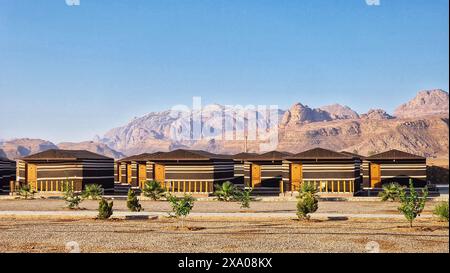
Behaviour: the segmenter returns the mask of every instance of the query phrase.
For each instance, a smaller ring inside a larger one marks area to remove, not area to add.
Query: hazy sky
[[[146,113],[166,109],[176,104],[192,104],[192,96],[201,96],[205,103],[236,104],[276,104],[285,109],[297,101],[313,107],[334,103],[346,104],[359,112],[381,107],[391,112],[400,104],[410,99],[421,89],[441,88],[449,91],[449,57],[448,0],[380,0],[381,6],[368,6],[365,0],[271,0],[81,0],[81,6],[68,7],[64,0],[0,0],[0,139],[19,137],[38,137],[56,142],[86,140]]]

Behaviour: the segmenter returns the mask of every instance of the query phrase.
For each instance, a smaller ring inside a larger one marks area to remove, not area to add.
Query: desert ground
[[[241,209],[239,203],[233,202],[199,201],[195,203],[192,212],[222,212],[226,213],[239,212],[272,213],[285,213],[287,212],[296,213],[296,201],[276,201],[272,202],[264,201],[259,201],[251,202],[251,209]],[[321,201],[317,213],[338,213],[361,214],[398,214],[398,203],[394,202],[362,201],[355,202]],[[59,199],[36,199],[32,200],[25,200],[21,199],[13,200],[10,199],[0,200],[0,211],[67,211],[64,201]],[[144,211],[157,212],[170,212],[171,208],[168,202],[162,201],[140,201]],[[80,204],[80,209],[92,211],[97,210],[99,201],[85,200]],[[128,211],[126,204],[126,200],[114,200],[114,211]],[[439,202],[427,202],[424,212],[424,214],[431,214],[433,208]]]
[[[239,219],[222,217],[188,217],[182,228],[179,220],[165,216],[142,220],[109,219],[111,220],[54,218],[0,217],[0,252],[66,252],[66,243],[77,242],[81,252],[218,252],[224,253],[243,252],[269,253],[274,252],[312,252],[316,253],[365,252],[375,243],[380,252],[449,252],[449,232],[448,223],[441,222],[434,218],[418,219],[412,229],[404,219],[388,219],[384,218],[366,219],[355,217],[348,219],[315,219],[308,221],[298,221],[295,217],[278,219],[244,217]],[[238,203],[225,203],[205,201],[195,203],[193,212],[236,212],[252,212],[257,214],[295,212],[295,202],[253,202],[251,209],[241,210]],[[318,212],[325,213],[378,214],[397,214],[397,203],[367,202],[321,202]],[[60,200],[38,199],[36,200],[0,200],[0,211],[64,211],[64,202]],[[142,201],[145,211],[167,212],[171,209],[166,202]],[[84,201],[81,205],[86,211],[94,211],[97,207],[97,201]],[[115,211],[127,211],[124,200],[115,200]],[[429,202],[424,213],[429,216],[435,203]]]

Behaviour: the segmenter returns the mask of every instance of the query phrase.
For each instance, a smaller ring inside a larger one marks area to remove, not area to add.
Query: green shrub
[[[194,206],[194,202],[195,200],[192,196],[188,195],[184,195],[184,197],[178,197],[171,195],[169,195],[168,200],[172,208],[172,210],[175,215],[174,215],[177,219],[181,219],[181,227],[184,227],[184,220],[188,215],[191,211]]]
[[[412,180],[410,180],[409,187],[410,191],[409,196],[403,188],[400,193],[399,198],[401,202],[401,206],[398,209],[405,217],[409,222],[411,227],[413,226],[413,222],[422,212],[425,206],[426,200],[428,196],[428,189],[426,188],[422,190],[422,196],[420,197],[416,191],[413,184]]]
[[[18,190],[19,195],[27,200],[29,199],[33,199],[36,192],[36,191],[32,189],[30,185],[26,184],[20,187],[19,192]]]
[[[318,208],[318,197],[314,194],[310,192],[303,192],[305,193],[301,193],[298,197],[297,206],[297,215],[300,220],[308,220],[310,219],[310,215],[308,214],[316,212]]]
[[[390,183],[386,185],[383,185],[383,191],[379,193],[379,197],[381,197],[381,200],[384,201],[391,201],[391,202],[399,200],[401,191],[404,188],[397,183]]]
[[[127,199],[127,206],[130,211],[134,212],[138,212],[142,210],[142,206],[140,204],[138,199],[135,194],[135,192],[131,189],[129,189]]]
[[[64,188],[64,192],[63,199],[64,199],[66,203],[68,208],[73,209],[79,208],[79,204],[82,202],[82,198],[78,195],[74,193],[73,188],[67,185]]]
[[[213,193],[217,198],[217,200],[227,202],[238,200],[239,196],[239,192],[233,183],[232,183],[228,181],[218,185],[215,185],[215,192]]]
[[[242,191],[239,191],[240,197],[239,195],[239,200],[241,204],[241,208],[250,208],[250,203],[253,199],[252,195],[251,197],[252,189],[246,189]]]
[[[101,185],[95,184],[89,184],[85,186],[85,189],[82,194],[82,197],[85,199],[99,200],[103,194],[103,189]]]
[[[144,187],[142,191],[144,195],[145,196],[155,201],[165,197],[165,190],[158,181],[152,180],[151,181],[147,181],[144,185]]]
[[[315,186],[311,184],[307,183],[303,183],[300,188],[299,190],[299,194],[297,204],[297,216],[298,216],[300,220],[309,220],[310,218],[309,214],[317,211],[319,199],[317,195],[317,190]]]
[[[433,213],[434,215],[438,216],[441,221],[445,221],[448,222],[449,220],[449,202],[442,202],[439,204],[435,206]]]
[[[99,206],[98,211],[99,212],[98,217],[100,219],[107,219],[111,217],[113,213],[113,202],[112,200],[109,204],[106,199],[102,198],[101,198],[99,202]]]
[[[299,194],[306,193],[316,194],[318,190],[317,189],[313,184],[309,183],[302,183],[300,188],[299,190]]]

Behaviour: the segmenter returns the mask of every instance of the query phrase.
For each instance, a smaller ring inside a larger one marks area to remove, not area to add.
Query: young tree
[[[142,206],[141,206],[137,197],[132,189],[129,189],[127,199],[127,206],[130,211],[134,212],[138,212],[142,210]]]
[[[228,202],[238,199],[239,193],[236,188],[234,184],[228,181],[227,181],[219,185],[215,185],[215,192],[213,193],[217,198],[219,201],[223,201]]]
[[[299,193],[297,205],[297,215],[300,220],[307,220],[311,219],[309,214],[316,212],[318,208],[318,205],[319,199],[316,193],[317,193],[317,189],[313,186],[305,183],[303,183],[299,191]]]
[[[26,184],[21,186],[18,192],[20,196],[26,199],[26,200],[31,199],[33,199],[36,192],[36,191],[31,188],[30,185]]]
[[[383,186],[383,191],[379,193],[379,197],[381,197],[381,200],[384,201],[392,201],[390,202],[398,201],[403,187],[401,186],[397,183],[390,183],[388,184]]]
[[[160,199],[165,196],[165,190],[158,181],[152,180],[151,181],[147,181],[144,185],[143,192],[144,196],[148,197],[155,201]]]
[[[178,197],[171,195],[169,195],[168,200],[172,206],[172,210],[175,215],[176,219],[181,219],[181,227],[184,228],[184,219],[186,218],[193,208],[195,199],[192,196],[188,195],[184,195],[184,197]]]
[[[76,209],[79,208],[79,204],[82,202],[82,198],[79,195],[75,194],[72,187],[68,186],[68,184],[67,183],[64,187],[64,192],[63,199],[64,199],[66,203],[68,208],[72,209]]]
[[[246,189],[242,191],[239,191],[240,194],[239,199],[241,204],[241,208],[250,208],[250,203],[253,199],[251,195],[252,189]]]
[[[401,205],[398,209],[405,217],[409,222],[411,227],[413,226],[413,222],[422,212],[425,206],[426,200],[428,196],[428,190],[426,187],[422,190],[422,194],[421,198],[416,191],[413,184],[412,180],[410,180],[409,185],[409,193],[408,195],[404,189],[401,190],[399,198],[400,198]]]
[[[107,219],[111,217],[113,213],[113,202],[112,200],[109,204],[106,199],[102,198],[101,198],[99,202],[99,206],[98,211],[99,211],[98,218],[101,219]]]
[[[85,186],[85,189],[82,194],[82,197],[85,199],[99,200],[102,196],[104,191],[103,190],[102,186],[97,184],[89,184]]]

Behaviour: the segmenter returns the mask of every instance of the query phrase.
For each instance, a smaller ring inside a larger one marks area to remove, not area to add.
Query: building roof
[[[402,151],[394,149],[385,152],[370,156],[365,159],[370,160],[424,160],[427,158],[420,156],[416,155]]]
[[[239,153],[237,154],[231,155],[231,159],[232,158],[235,160],[246,160],[246,159],[254,157],[258,155],[257,153],[249,153],[241,152],[243,153]]]
[[[72,160],[93,159],[113,159],[108,157],[88,151],[84,150],[65,150],[55,149],[51,149],[22,158],[22,160]]]
[[[340,153],[347,155],[349,155],[355,157],[359,159],[364,159],[367,157],[358,154],[345,151],[341,151]]]
[[[0,161],[2,161],[7,162],[5,161],[13,162],[13,160],[11,160],[5,157],[0,156]]]
[[[173,151],[167,152],[160,152],[148,155],[142,158],[142,159],[150,161],[158,161],[187,160],[202,160],[225,159],[231,159],[231,156],[221,155],[215,154],[204,151],[196,150],[192,150],[178,149]]]
[[[146,161],[147,159],[148,158],[156,154],[163,153],[161,152],[158,152],[154,153],[144,153],[127,157],[123,158],[117,161],[122,162],[139,161]]]
[[[288,156],[292,156],[292,153],[279,151],[273,151],[265,153],[257,155],[259,154],[246,158],[246,160],[251,161],[276,161],[283,160],[284,157]]]
[[[290,156],[284,157],[287,159],[298,159],[309,160],[330,159],[353,159],[356,157],[355,156],[342,153],[326,149],[320,148],[316,148],[309,150]]]

